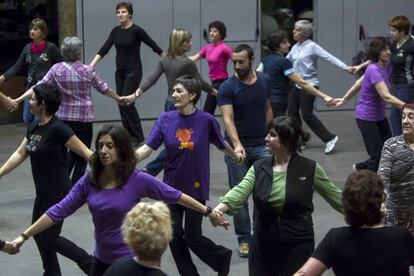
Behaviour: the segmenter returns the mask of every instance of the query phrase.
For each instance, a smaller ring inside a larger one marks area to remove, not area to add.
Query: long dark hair
[[[127,179],[134,170],[137,162],[137,159],[133,148],[131,142],[129,135],[126,130],[122,127],[114,125],[108,124],[102,127],[97,136],[95,142],[95,151],[91,158],[91,171],[89,174],[89,179],[90,183],[94,186],[100,187],[98,180],[100,175],[103,171],[104,167],[100,160],[99,155],[99,141],[102,135],[108,135],[113,139],[114,146],[117,151],[118,155],[118,160],[116,164],[116,178],[119,180],[120,186],[124,185]]]

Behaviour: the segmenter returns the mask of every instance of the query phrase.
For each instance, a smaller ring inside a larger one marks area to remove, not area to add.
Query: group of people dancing
[[[119,22],[89,65],[82,63],[82,41],[76,37],[64,38],[60,50],[46,39],[46,21],[36,18],[30,25],[31,43],[25,46],[16,64],[0,76],[0,83],[27,68],[27,91],[16,99],[10,99],[0,92],[0,102],[13,111],[22,103],[27,132],[20,145],[0,168],[0,179],[14,170],[29,157],[36,191],[31,225],[13,240],[0,242],[3,251],[15,255],[29,238],[34,238],[43,263],[44,275],[62,275],[56,253],[72,259],[86,275],[167,275],[160,269],[161,258],[168,244],[180,275],[188,276],[199,275],[190,251],[220,275],[229,275],[233,251],[204,236],[202,232],[202,216],[209,217],[212,225],[228,228],[230,224],[224,214],[234,216],[233,224],[239,246],[237,252],[239,257],[248,259],[249,275],[319,275],[331,266],[337,275],[409,275],[409,266],[414,264],[414,232],[411,205],[414,169],[414,109],[412,92],[414,43],[409,33],[411,24],[404,15],[393,16],[389,22],[393,43],[390,49],[385,37],[374,37],[367,50],[367,62],[357,66],[348,66],[312,40],[312,23],[306,20],[298,20],[292,33],[295,43],[291,49],[288,35],[281,30],[270,33],[268,39],[270,54],[263,59],[257,70],[252,67],[255,61],[253,49],[248,44],[240,44],[232,49],[224,42],[227,32],[224,22],[214,21],[209,24],[210,42],[194,55],[189,57],[192,35],[188,30],[176,28],[171,31],[168,48],[165,53],[146,32],[132,21],[133,7],[128,1],[115,5]],[[340,107],[360,90],[355,117],[370,159],[356,164],[342,191],[329,178],[319,163],[300,154],[311,137],[302,127],[301,118],[325,144],[324,153],[331,154],[339,138],[328,130],[313,112],[315,98],[319,97],[332,107]],[[319,90],[316,58],[321,58],[351,74],[366,67],[365,73],[342,98],[335,98]],[[158,117],[146,141],[134,102],[153,86],[164,72],[168,87],[163,113]],[[73,242],[61,236],[63,221],[86,203],[89,208],[94,226],[95,249],[92,255]],[[343,214],[349,226],[330,230],[316,249],[312,218],[314,190],[320,194],[334,209]],[[206,205],[210,195],[210,143],[223,152],[228,171],[229,192],[220,197],[216,208]],[[95,151],[91,150],[95,115],[91,94],[92,88],[115,101],[119,108],[123,127],[107,123],[97,133],[94,145]],[[97,75],[95,69],[114,44],[116,51],[116,92]],[[154,72],[141,83],[142,71],[140,48],[142,41],[161,57]],[[202,79],[194,62],[206,58],[211,84]],[[155,160],[138,170],[135,166],[164,144],[163,149]],[[224,138],[214,114],[217,104],[222,112],[225,131]],[[387,101],[395,107],[392,112],[393,139],[385,111]],[[203,90],[208,94],[202,111],[196,107]],[[254,217],[251,223],[248,201],[251,194],[254,202]],[[227,66],[231,59],[236,74],[229,76]],[[139,203],[145,197],[155,199],[155,203]],[[164,169],[163,181],[155,177]]]

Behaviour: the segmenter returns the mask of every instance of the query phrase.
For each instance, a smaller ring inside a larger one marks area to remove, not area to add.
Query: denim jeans
[[[23,103],[23,120],[26,126],[27,127],[31,125],[37,118],[30,112],[30,98],[26,98]]]
[[[156,158],[145,166],[147,173],[153,176],[157,176],[163,169],[164,167],[164,163],[166,159],[167,154],[165,149],[163,149]],[[169,111],[176,110],[174,103],[167,100],[165,103],[164,107],[164,111]]]
[[[261,158],[269,156],[269,154],[266,149],[264,144],[259,146],[250,146],[244,147],[246,154],[246,158],[244,162],[240,165],[236,164],[230,156],[225,155],[225,162],[227,166],[228,172],[228,178],[230,189],[239,184],[255,161]],[[244,242],[249,242],[251,237],[251,222],[248,207],[247,201],[246,204],[233,218],[235,232],[237,236],[239,243]]]
[[[412,84],[396,84],[394,85],[395,91],[395,95],[396,97],[404,102],[408,103],[412,103],[414,99],[414,83],[410,83]],[[393,136],[397,136],[402,134],[402,110],[398,108],[392,106],[391,111],[390,118],[392,130],[392,134]]]

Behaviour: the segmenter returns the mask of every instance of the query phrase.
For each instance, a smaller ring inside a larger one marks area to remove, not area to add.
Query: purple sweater
[[[114,263],[117,259],[123,256],[133,256],[133,254],[123,241],[122,234],[120,228],[126,213],[134,207],[142,198],[147,197],[157,200],[162,200],[171,203],[176,203],[181,196],[181,192],[169,186],[157,179],[145,173],[135,170],[129,177],[126,183],[121,187],[109,189],[98,189],[94,186],[90,185],[87,175],[83,176],[75,185],[66,197],[60,202],[47,210],[46,214],[56,223],[64,219],[72,214],[86,202],[92,215],[93,221],[95,228],[95,242],[96,240],[94,255],[103,262],[110,264]]]

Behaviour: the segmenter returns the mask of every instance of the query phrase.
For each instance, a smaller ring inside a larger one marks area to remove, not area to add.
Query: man
[[[226,156],[225,161],[227,165],[230,189],[239,183],[256,160],[268,155],[265,146],[265,140],[267,124],[271,121],[273,116],[271,106],[268,98],[270,94],[270,80],[268,76],[260,72],[256,72],[251,68],[254,61],[254,54],[252,48],[248,45],[244,44],[240,44],[233,50],[232,59],[234,65],[235,75],[230,78],[220,86],[217,98],[223,117],[226,133],[226,140],[233,145],[235,152],[245,160],[239,166],[234,162],[231,157]],[[238,253],[240,257],[248,258],[249,242],[251,235],[251,225],[248,208],[246,204],[234,218],[235,233],[238,237],[239,247]]]

